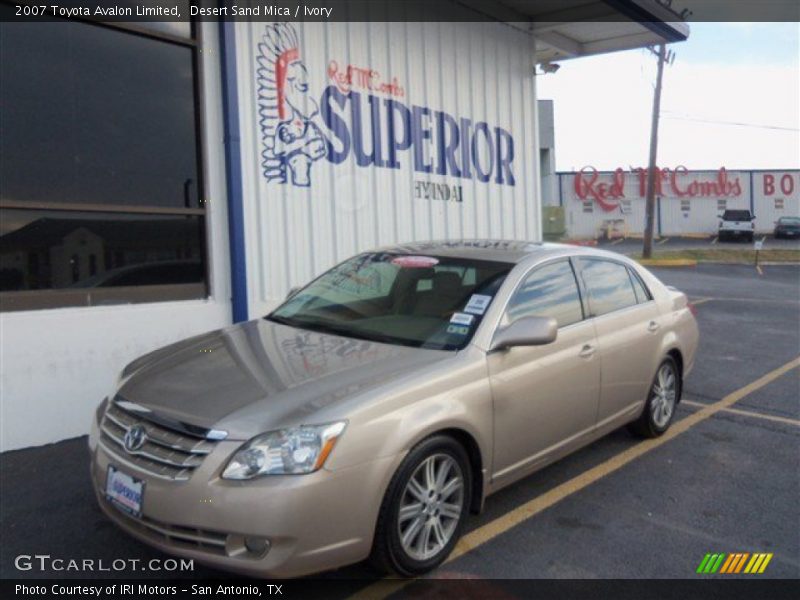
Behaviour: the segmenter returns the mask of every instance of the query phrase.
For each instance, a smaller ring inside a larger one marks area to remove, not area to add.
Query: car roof
[[[442,240],[413,242],[378,248],[376,251],[397,254],[424,255],[511,263],[515,264],[531,258],[545,258],[551,255],[561,255],[566,253],[585,254],[606,254],[601,252],[592,252],[583,247],[555,243],[494,239],[463,239],[461,240]]]

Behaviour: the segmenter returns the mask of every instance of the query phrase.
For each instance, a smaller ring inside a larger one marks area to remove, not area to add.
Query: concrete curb
[[[753,261],[727,261],[705,260],[702,259],[696,262],[703,264],[735,265],[756,266]],[[796,266],[800,266],[800,262],[796,261],[759,261],[758,266],[778,266],[783,265]]]
[[[644,266],[661,267],[693,267],[697,265],[698,261],[693,259],[637,259],[637,262]]]

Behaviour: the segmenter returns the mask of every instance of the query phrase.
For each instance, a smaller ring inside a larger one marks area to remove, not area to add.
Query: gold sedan
[[[124,530],[159,549],[228,570],[266,577],[295,577],[369,559],[380,568],[410,577],[439,566],[456,544],[470,512],[479,513],[487,496],[623,425],[644,436],[659,436],[669,427],[681,396],[682,381],[693,367],[699,332],[686,295],[666,286],[643,267],[617,254],[563,245],[477,240],[409,244],[366,252],[344,262],[293,293],[270,315],[171,345],[135,360],[123,371],[117,389],[99,406],[90,436],[93,480],[100,507]]]

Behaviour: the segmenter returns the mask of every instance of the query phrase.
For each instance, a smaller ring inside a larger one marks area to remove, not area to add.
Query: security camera
[[[555,64],[548,62],[540,64],[540,68],[544,74],[553,74],[557,72],[560,68],[560,64]]]

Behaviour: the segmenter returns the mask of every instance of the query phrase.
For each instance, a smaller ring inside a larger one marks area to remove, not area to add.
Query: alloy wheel
[[[415,470],[404,488],[398,513],[397,526],[401,544],[404,551],[415,560],[424,561],[436,556],[447,545],[457,528],[461,517],[464,500],[464,477],[460,467],[454,458],[446,454],[437,453],[427,457]]]
[[[664,428],[669,422],[674,412],[677,393],[677,379],[675,371],[671,363],[664,363],[659,369],[655,383],[653,384],[650,410],[653,423],[660,429]]]

